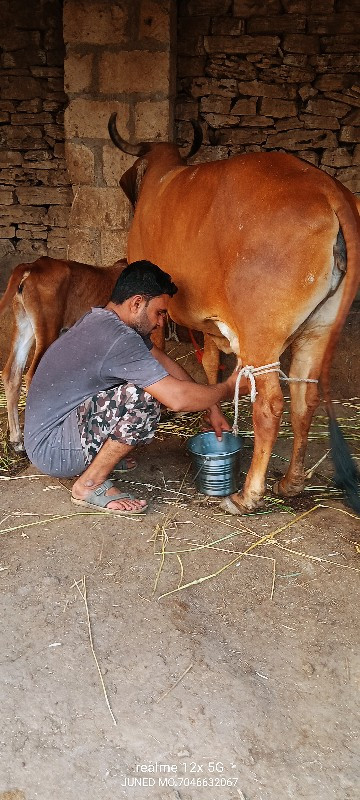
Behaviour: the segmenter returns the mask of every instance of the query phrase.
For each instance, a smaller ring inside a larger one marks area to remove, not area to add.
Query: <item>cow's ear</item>
[[[123,174],[120,180],[120,185],[133,206],[135,207],[138,197],[142,180],[147,168],[147,160],[143,158],[137,160],[134,165]]]

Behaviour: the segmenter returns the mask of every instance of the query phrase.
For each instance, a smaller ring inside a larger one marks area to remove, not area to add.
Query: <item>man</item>
[[[160,414],[160,403],[175,411],[198,411],[208,409],[208,418],[218,437],[230,426],[217,405],[220,401],[233,397],[236,378],[235,372],[225,383],[208,386],[196,384],[184,370],[151,342],[150,333],[164,325],[169,300],[178,290],[169,275],[148,261],[139,261],[127,266],[118,279],[108,304],[103,308],[95,307],[51,345],[41,360],[30,386],[26,405],[24,439],[28,458],[45,474],[66,477],[78,476],[72,488],[72,500],[75,504],[118,514],[143,513],[147,506],[144,500],[120,492],[107,477],[119,462],[123,470],[135,466],[129,455],[135,446],[152,440]]]

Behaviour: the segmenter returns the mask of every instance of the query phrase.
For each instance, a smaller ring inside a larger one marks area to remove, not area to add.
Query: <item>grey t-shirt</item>
[[[150,338],[141,336],[134,330],[121,321],[115,312],[102,308],[93,308],[50,346],[41,360],[31,383],[26,403],[24,437],[25,448],[29,458],[37,467],[47,474],[68,477],[80,474],[85,470],[85,466],[77,422],[76,408],[87,399],[109,388],[128,382],[145,388],[167,376],[167,372],[148,350],[152,347]]]

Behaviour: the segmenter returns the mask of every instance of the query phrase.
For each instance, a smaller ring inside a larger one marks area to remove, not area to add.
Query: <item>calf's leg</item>
[[[9,356],[2,375],[7,403],[7,407],[10,442],[16,451],[23,451],[22,437],[20,429],[18,410],[18,404],[21,387],[22,378],[30,350],[35,338],[34,332],[30,321],[22,306],[14,304],[15,316],[15,324],[13,337]]]

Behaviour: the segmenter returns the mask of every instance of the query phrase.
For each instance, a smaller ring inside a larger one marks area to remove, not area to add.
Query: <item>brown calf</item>
[[[18,403],[22,378],[32,345],[35,344],[35,351],[25,378],[27,389],[40,359],[48,347],[59,335],[62,329],[70,327],[93,306],[104,305],[108,302],[117,279],[127,264],[125,259],[120,260],[110,267],[100,268],[72,261],[58,260],[47,257],[42,257],[31,263],[20,264],[14,269],[0,303],[0,314],[12,302],[14,317],[14,331],[8,359],[2,374],[7,402],[10,442],[18,452],[23,450],[23,446],[18,414]]]

